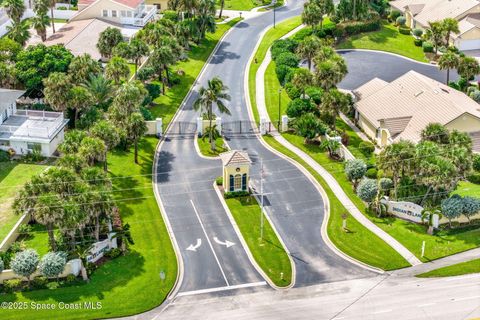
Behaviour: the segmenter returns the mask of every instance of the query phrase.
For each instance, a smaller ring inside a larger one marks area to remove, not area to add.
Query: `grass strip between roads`
[[[261,63],[264,59],[270,47],[274,41],[280,38],[292,30],[301,25],[301,17],[297,16],[286,20],[276,25],[276,28],[271,28],[265,33],[252,61],[249,71],[249,85],[248,83],[249,90],[249,94],[254,116],[256,122],[259,123],[259,118],[257,106],[256,101],[256,90],[255,79],[257,71]],[[276,92],[270,94],[278,94],[278,90]]]
[[[445,277],[463,275],[475,273],[480,273],[480,259],[476,259],[469,261],[460,263],[449,266],[444,267],[437,269],[424,273],[416,275],[416,277],[424,278],[437,277]]]
[[[291,263],[288,255],[269,222],[265,217],[264,222],[264,238],[262,242],[260,239],[260,215],[261,209],[256,199],[252,196],[245,197],[226,199],[226,202],[246,242],[254,258],[258,264],[274,284],[280,287],[288,286],[292,280],[292,272]]]
[[[115,151],[108,157],[109,167],[123,222],[130,224],[132,236],[135,242],[126,256],[121,256],[103,265],[94,272],[89,283],[77,283],[69,287],[21,292],[1,296],[1,301],[22,302],[42,304],[52,304],[56,306],[56,310],[32,310],[32,308],[0,311],[1,319],[83,319],[112,318],[136,314],[153,308],[161,304],[175,283],[177,272],[176,259],[172,244],[153,193],[151,179],[152,167],[155,150],[158,140],[152,137],[145,137],[139,145],[139,164],[134,163],[133,147],[128,151]],[[84,302],[101,302],[102,309],[84,309]],[[72,304],[79,303],[81,308],[59,310],[59,303]],[[163,281],[159,275],[163,270],[166,277]]]
[[[335,246],[344,253],[366,264],[385,270],[401,269],[410,265],[406,260],[384,241],[366,228],[354,218],[348,215],[347,219],[347,227],[348,231],[344,231],[342,227],[343,220],[341,215],[347,212],[346,208],[343,206],[325,181],[318,173],[296,154],[289,150],[272,137],[267,135],[262,137],[270,146],[292,159],[296,161],[312,174],[325,191],[328,197],[330,204],[330,214],[327,227],[328,236]]]
[[[219,24],[215,33],[208,33],[200,45],[191,47],[191,49],[188,53],[188,60],[179,62],[171,68],[171,72],[176,73],[181,70],[185,74],[179,77],[180,82],[167,90],[166,94],[158,96],[153,102],[153,106],[150,110],[154,118],[163,118],[164,129],[169,124],[180,105],[192,86],[192,85],[202,69],[205,63],[213,51],[218,42],[227,31],[241,19],[239,17],[224,24]]]
[[[200,137],[197,139],[197,143],[199,148],[200,153],[204,156],[209,157],[215,157],[219,155],[220,153],[228,151],[228,148],[224,147],[224,141],[222,137],[218,137],[215,141],[215,146],[216,146],[215,150],[212,150],[211,147],[208,137],[202,138],[204,137]]]

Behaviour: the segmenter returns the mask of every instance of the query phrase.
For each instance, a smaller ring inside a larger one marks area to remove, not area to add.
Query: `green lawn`
[[[304,151],[333,175],[342,188],[357,207],[361,211],[378,226],[395,238],[423,261],[429,261],[477,247],[480,245],[480,228],[465,229],[441,230],[434,236],[427,234],[425,226],[390,217],[382,218],[378,218],[367,210],[366,206],[354,192],[351,184],[344,173],[344,168],[343,163],[330,160],[327,154],[320,150],[318,146],[310,145],[305,145],[303,138],[290,133],[286,133],[282,135],[290,142]],[[426,242],[425,253],[424,257],[421,257],[421,248],[423,240]]]
[[[437,269],[424,273],[415,276],[423,278],[438,277],[445,277],[462,275],[476,273],[480,273],[480,259],[477,259],[465,262],[456,264],[450,266],[444,267]]]
[[[192,47],[188,54],[189,59],[186,61],[181,61],[171,68],[172,73],[181,70],[186,74],[178,78],[180,79],[180,83],[167,90],[166,95],[161,95],[154,100],[152,108],[150,109],[154,118],[163,118],[163,123],[165,127],[169,124],[178,108],[194,82],[211,53],[220,39],[231,27],[241,20],[237,18],[227,23],[218,25],[217,26],[217,31],[212,34],[208,34],[199,46]]]
[[[260,0],[225,0],[224,7],[225,10],[237,10],[248,11],[256,7],[264,5],[262,4],[264,3]],[[218,10],[220,7],[220,0],[216,0]]]
[[[32,249],[36,250],[41,257],[49,251],[48,239],[48,235],[46,229],[43,225],[36,224],[31,225],[32,229],[30,235],[22,235],[18,237],[16,241],[24,244],[25,248]]]
[[[11,207],[16,194],[31,177],[41,172],[48,167],[44,165],[28,164],[24,164],[11,161],[13,162],[0,162],[0,242],[1,242],[18,220],[19,216],[15,215]]]
[[[422,49],[422,47],[418,47],[414,45],[414,38],[410,35],[404,35],[399,33],[397,27],[394,26],[385,22],[382,26],[381,30],[372,32],[358,34],[347,38],[340,43],[337,47],[339,49],[367,49],[385,51],[395,53],[422,62],[428,62]]]
[[[270,117],[272,123],[276,126],[278,126],[279,116],[285,115],[288,104],[291,100],[286,92],[283,88],[279,95],[279,89],[282,88],[279,81],[275,71],[276,66],[275,62],[272,61],[268,66],[265,73],[265,101],[268,113]],[[280,104],[279,101],[279,97],[280,95]],[[279,106],[280,108],[280,115],[279,112]]]
[[[220,153],[228,151],[228,149],[224,147],[224,141],[222,137],[217,138],[215,141],[216,149],[212,151],[211,146],[208,138],[207,136],[204,140],[202,136],[196,140],[197,141],[201,154],[208,157],[215,157],[219,155]]]
[[[458,194],[462,196],[474,196],[479,197],[480,195],[480,184],[474,184],[470,182],[466,181],[460,181],[457,188],[453,193]]]
[[[268,50],[275,40],[280,38],[289,32],[297,27],[301,24],[301,17],[297,16],[286,20],[276,25],[276,29],[272,28],[267,31],[262,39],[261,43],[256,51],[254,61],[253,60],[249,72],[249,94],[255,120],[258,124],[259,119],[255,95],[256,97],[255,77],[258,69],[261,63],[264,59]],[[255,64],[255,58],[258,61]],[[278,91],[274,93],[278,95]],[[278,99],[277,101],[277,109],[278,107]],[[273,92],[268,94],[274,94]]]
[[[355,219],[348,214],[347,223],[348,232],[345,232],[342,227],[342,214],[347,212],[346,208],[342,205],[333,192],[328,186],[324,179],[311,167],[296,154],[286,148],[270,136],[263,136],[264,140],[274,148],[299,163],[311,173],[324,189],[328,197],[330,204],[330,214],[327,231],[330,239],[339,250],[352,257],[369,265],[386,270],[390,270],[402,268],[410,266],[407,261],[385,242],[366,228]],[[291,137],[300,138],[295,136]]]
[[[90,319],[119,317],[134,314],[148,310],[162,303],[175,281],[177,274],[176,260],[172,245],[153,193],[151,181],[152,163],[157,139],[150,137],[142,140],[139,146],[139,165],[134,163],[132,150],[127,152],[119,151],[114,152],[109,157],[109,170],[113,179],[114,186],[123,221],[130,224],[133,238],[135,242],[128,255],[119,257],[105,264],[94,273],[89,283],[53,290],[39,290],[3,295],[1,301],[23,301],[41,303],[52,303],[65,302],[69,303],[102,302],[102,308],[95,310],[58,310],[58,304],[56,310],[2,310],[1,319],[57,319],[61,318],[76,319]],[[162,269],[167,277],[162,281],[159,276]]]
[[[258,264],[267,275],[275,284],[280,287],[288,286],[292,280],[292,272],[290,259],[287,254],[267,219],[264,219],[264,240],[260,241],[260,208],[254,196],[247,197],[226,199],[227,204],[254,258]],[[283,278],[280,276],[283,272]]]
[[[367,156],[360,150],[359,146],[363,141],[354,130],[353,130],[341,119],[337,117],[336,124],[337,131],[341,133],[344,132],[349,136],[349,142],[347,148],[352,154],[356,158],[362,159],[368,163],[375,164],[375,156],[374,154]]]

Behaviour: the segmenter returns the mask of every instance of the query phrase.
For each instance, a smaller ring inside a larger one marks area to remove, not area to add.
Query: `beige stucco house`
[[[251,165],[251,161],[249,157],[247,152],[235,150],[232,150],[227,152],[219,154],[223,165],[223,185],[225,192],[247,191],[249,183],[249,170]]]
[[[428,26],[428,22],[440,21],[446,18],[453,18],[459,21],[459,25],[460,33],[452,36],[452,43],[462,51],[480,49],[480,0],[396,0],[390,2],[391,7],[402,12],[406,19],[406,25],[413,29],[414,28],[424,29]]]
[[[353,92],[356,98],[355,107],[355,117],[357,123],[372,140],[382,147],[400,140],[409,140],[416,143],[420,140],[422,130],[430,123],[440,123],[450,130],[456,130],[469,133],[474,141],[474,150],[480,153],[480,105],[463,93],[414,71],[410,71],[390,83],[376,78],[361,86]]]
[[[132,25],[142,27],[148,22],[154,18],[157,12],[157,7],[153,5],[147,5],[144,0],[79,0],[78,7],[79,12],[69,20],[72,21],[77,21],[97,18],[114,23],[126,25]]]
[[[148,5],[152,5],[156,6],[157,10],[161,12],[162,11],[164,11],[168,9],[168,0],[146,0],[146,4]]]

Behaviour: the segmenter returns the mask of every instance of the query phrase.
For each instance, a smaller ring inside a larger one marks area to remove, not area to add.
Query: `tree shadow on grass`
[[[388,28],[383,24],[380,30],[369,33],[367,33],[368,37],[369,40],[375,43],[379,44],[388,42],[390,39],[398,37],[399,33],[398,31],[390,28]]]
[[[71,286],[59,288],[51,290],[46,289],[21,292],[24,297],[35,302],[41,302],[51,299],[57,302],[61,302],[70,303],[82,301],[95,298],[102,301],[105,297],[105,293],[122,288],[126,290],[132,290],[127,284],[133,279],[142,275],[145,271],[144,267],[145,259],[141,254],[135,251],[130,251],[126,256],[122,256],[106,263],[97,269],[92,276],[89,283],[85,282]],[[17,301],[17,294],[8,294],[1,298],[5,298],[5,301]],[[133,291],[131,296],[134,297]]]

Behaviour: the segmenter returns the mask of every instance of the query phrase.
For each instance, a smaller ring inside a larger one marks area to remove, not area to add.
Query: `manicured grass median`
[[[0,296],[2,301],[21,301],[54,304],[57,310],[2,310],[0,314],[2,319],[91,319],[121,317],[145,311],[161,304],[173,286],[177,273],[176,259],[172,245],[153,193],[151,181],[152,165],[157,139],[149,137],[142,140],[139,146],[139,165],[134,163],[133,148],[127,152],[117,151],[108,157],[111,175],[123,221],[130,224],[132,236],[135,242],[127,256],[121,256],[103,265],[93,274],[89,283],[52,290],[37,290]],[[59,302],[72,303],[101,302],[103,308],[94,310],[83,309],[75,310],[58,310]],[[166,279],[161,280],[159,275],[161,271],[165,271]]]
[[[220,39],[228,30],[240,20],[240,17],[228,22],[229,23],[217,25],[217,29],[215,33],[212,34],[208,33],[200,45],[192,47],[188,54],[188,60],[180,62],[170,69],[173,73],[182,70],[185,74],[178,79],[180,79],[180,83],[167,90],[166,95],[161,95],[153,101],[154,106],[151,108],[151,112],[154,118],[163,118],[163,123],[165,127],[169,124],[178,108],[190,89],[205,63]]]
[[[31,177],[41,172],[48,167],[44,165],[30,164],[24,164],[11,161],[13,162],[0,162],[0,242],[4,239],[18,220],[19,216],[14,213],[11,207],[16,193],[22,189],[23,185],[31,179]]]
[[[228,148],[224,147],[224,141],[222,137],[220,137],[215,140],[215,144],[216,146],[215,150],[212,150],[211,147],[208,137],[207,136],[204,140],[202,136],[197,139],[198,146],[201,153],[203,155],[207,157],[215,157],[219,155],[220,153],[228,151]]]
[[[249,70],[249,94],[254,116],[256,122],[259,123],[259,118],[257,106],[256,101],[256,94],[255,77],[258,69],[261,63],[264,59],[268,50],[275,40],[280,38],[289,32],[297,27],[301,24],[301,17],[297,16],[286,20],[276,25],[276,29],[272,28],[268,30],[262,39],[262,41],[257,50],[255,54],[254,59]],[[255,63],[255,59],[257,59],[257,63]],[[278,95],[278,91],[274,93]]]
[[[457,188],[453,193],[453,194],[457,194],[463,196],[472,196],[476,197],[480,196],[480,184],[474,184],[470,182],[466,181],[460,181]]]
[[[384,22],[381,29],[378,31],[363,33],[348,37],[337,46],[338,49],[365,49],[385,51],[398,54],[422,62],[428,62],[422,49],[422,47],[415,46],[413,36],[409,35],[400,34],[397,28],[391,24]]]
[[[256,7],[264,5],[263,4],[261,0],[225,0],[224,6],[224,10],[237,10],[248,11]],[[216,0],[218,10],[220,7],[220,0]]]
[[[256,200],[253,196],[246,197],[226,199],[227,204],[255,260],[275,285],[282,287],[287,286],[292,282],[292,272],[290,260],[287,254],[267,219],[264,219],[264,238],[262,242],[260,239],[260,213],[261,209]],[[280,274],[283,273],[283,278]]]
[[[369,265],[385,270],[390,270],[402,268],[409,266],[408,262],[392,248],[381,239],[366,228],[355,219],[348,214],[347,225],[348,232],[344,231],[342,227],[343,220],[341,215],[347,212],[346,208],[342,205],[325,181],[318,173],[297,155],[286,148],[277,141],[272,136],[262,136],[269,145],[297,162],[308,170],[320,184],[327,194],[330,204],[330,214],[327,231],[330,239],[339,250],[356,259]]]
[[[417,275],[415,276],[420,278],[441,277],[445,277],[462,275],[476,273],[480,273],[480,259],[473,260],[457,264],[441,268]]]

